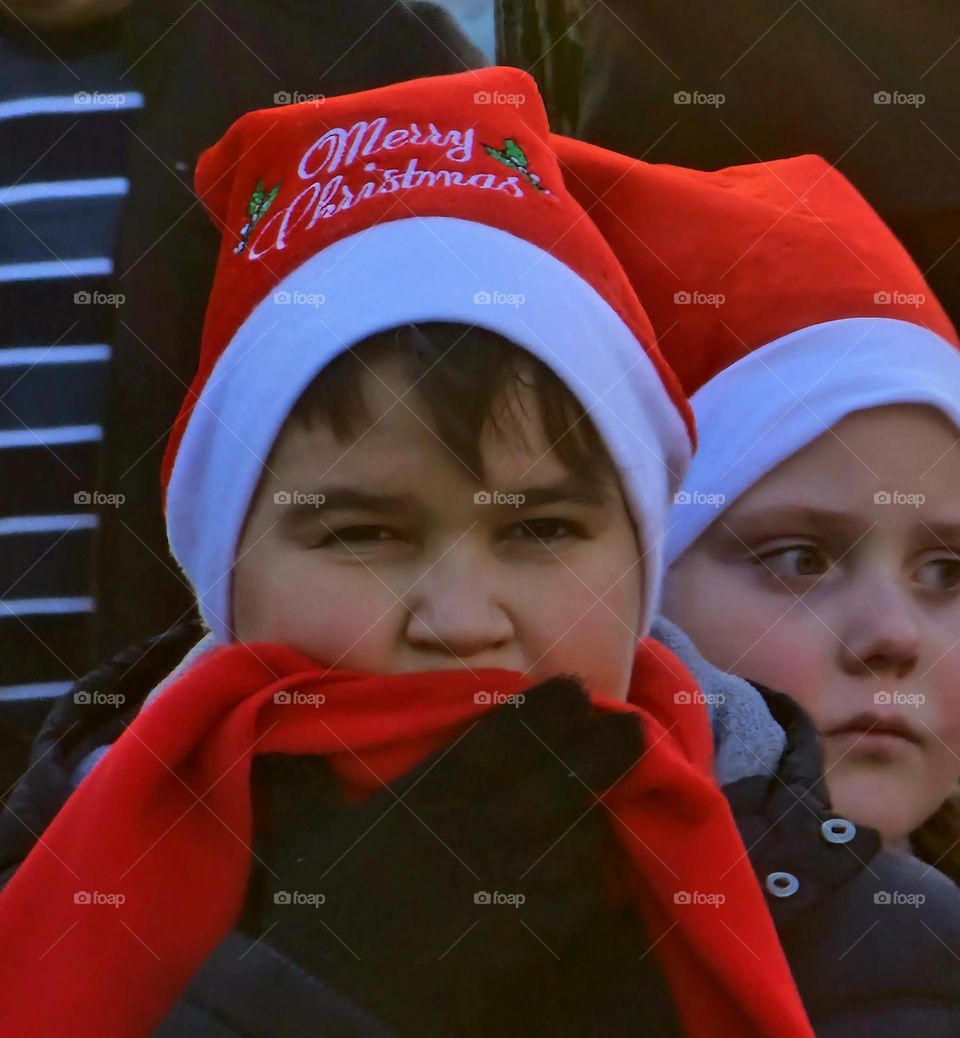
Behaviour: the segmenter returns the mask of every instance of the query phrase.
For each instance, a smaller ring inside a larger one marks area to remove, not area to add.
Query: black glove
[[[360,805],[345,807],[325,764],[319,758],[270,755],[258,758],[254,767],[256,858],[243,928],[266,939],[405,1035],[489,1033],[490,1014],[502,1016],[501,997],[523,991],[523,978],[584,950],[582,935],[602,932],[601,916],[611,917],[603,871],[619,851],[595,796],[609,788],[640,758],[642,737],[635,719],[627,714],[594,718],[586,693],[572,680],[555,679],[527,692],[521,705],[504,705],[479,720],[453,744]]]

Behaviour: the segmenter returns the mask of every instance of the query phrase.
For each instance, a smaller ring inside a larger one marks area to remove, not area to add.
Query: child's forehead
[[[317,468],[337,474],[385,480],[421,479],[446,468],[478,483],[495,475],[504,480],[557,479],[570,472],[547,435],[540,404],[533,389],[523,381],[511,382],[495,399],[482,425],[478,443],[484,472],[475,472],[439,434],[430,408],[418,388],[418,379],[400,357],[384,356],[365,364],[360,384],[364,407],[351,438],[338,438],[329,422],[320,420],[303,422],[288,418],[277,440],[274,467]]]
[[[856,411],[834,424],[763,477],[730,506],[729,519],[801,517],[807,513],[840,519],[859,515],[874,522],[895,514],[892,508],[876,513],[876,504],[896,504],[902,497],[916,503],[922,502],[939,512],[950,511],[949,521],[960,519],[960,499],[954,491],[960,476],[960,434],[948,418],[932,407],[910,404],[898,404]]]
[[[517,486],[534,483],[552,482],[574,475],[540,430],[524,428],[524,436],[484,434],[481,438],[482,471],[476,471],[439,437],[426,415],[417,413],[409,399],[365,422],[356,437],[345,441],[337,438],[327,423],[298,424],[285,431],[270,467],[278,474],[298,479],[306,478],[404,488],[425,496],[458,482],[476,485]]]
[[[887,472],[901,472],[916,478],[958,440],[958,430],[946,416],[932,406],[908,403],[895,403],[856,411],[845,416],[798,451],[782,466],[784,475],[795,479],[807,473],[814,478],[819,470],[834,471],[840,469],[862,472],[875,477]],[[954,460],[960,464],[960,452]]]

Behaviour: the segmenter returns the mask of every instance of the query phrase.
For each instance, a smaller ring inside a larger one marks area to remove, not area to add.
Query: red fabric
[[[525,687],[520,674],[495,670],[475,677],[463,671],[381,676],[323,669],[294,650],[272,645],[232,645],[205,657],[139,716],[69,800],[0,898],[0,1034],[48,1038],[142,1038],[164,1017],[189,979],[235,922],[242,905],[250,866],[251,814],[249,781],[252,756],[271,751],[326,754],[352,793],[363,796],[396,778],[428,753],[446,744],[487,707],[473,701],[479,687],[514,695]],[[633,868],[634,894],[654,938],[689,1035],[701,1038],[813,1038],[763,899],[725,800],[703,764],[710,762],[705,710],[680,695],[694,689],[690,676],[668,652],[647,642],[637,653],[629,705],[598,700],[597,709],[631,711],[644,726],[646,750],[640,762],[603,800]],[[718,908],[674,901],[681,891],[725,895]],[[275,702],[280,691],[325,695],[323,704]],[[85,892],[93,903],[76,904],[77,892]]]
[[[215,363],[249,313],[279,281],[317,252],[376,223],[419,216],[446,216],[475,221],[507,231],[551,253],[589,282],[621,317],[645,349],[693,437],[693,421],[685,396],[657,349],[651,326],[613,252],[566,189],[550,144],[547,117],[534,80],[521,70],[503,67],[421,79],[351,95],[251,112],[238,119],[219,142],[201,156],[196,173],[196,192],[224,235],[203,330],[199,367],[168,441],[161,474],[165,490],[185,426]],[[252,194],[259,180],[267,192],[279,184],[279,193],[249,236],[247,248],[237,253]],[[489,153],[487,145],[502,153],[509,139],[519,146],[536,187],[527,176]],[[330,204],[356,200],[341,210],[320,216],[319,197],[333,185]],[[440,140],[457,131],[469,144],[444,145],[423,143],[432,131]],[[477,186],[446,186],[431,175],[441,169]],[[409,162],[416,162],[416,172],[403,181]]]
[[[875,211],[843,175],[818,156],[810,155],[707,172],[647,163],[579,141],[555,135],[550,138],[568,188],[609,243],[624,268],[654,326],[661,350],[689,396],[744,355],[793,331],[819,323],[851,317],[893,318],[925,326],[956,346],[958,335],[913,260]]]

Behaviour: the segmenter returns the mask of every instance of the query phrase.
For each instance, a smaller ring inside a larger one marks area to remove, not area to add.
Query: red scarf
[[[316,663],[290,648],[260,644],[224,646],[202,659],[142,713],[74,793],[0,897],[0,1033],[38,1038],[143,1038],[162,1020],[195,972],[234,924],[242,907],[249,873],[251,836],[250,767],[254,754],[274,752],[325,754],[349,790],[358,795],[380,788],[444,745],[490,706],[473,701],[478,687],[515,695],[531,685],[517,673],[495,670],[474,674],[456,671],[380,676],[317,668]],[[711,740],[706,710],[682,702],[696,686],[688,672],[666,649],[649,639],[637,651],[628,704],[596,699],[597,709],[634,712],[645,731],[645,751],[638,765],[603,798],[616,833],[635,871],[634,896],[651,932],[688,1034],[700,1038],[813,1038],[764,901],[723,794],[710,776]],[[678,891],[725,895],[715,908],[674,901]],[[323,705],[274,702],[280,691],[324,695]]]

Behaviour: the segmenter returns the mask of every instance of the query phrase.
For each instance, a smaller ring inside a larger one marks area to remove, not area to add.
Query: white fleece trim
[[[787,335],[752,352],[713,378],[691,398],[698,429],[699,447],[668,521],[666,564],[670,565],[742,494],[781,463],[855,411],[891,404],[926,404],[936,408],[960,428],[960,352],[926,327],[888,318],[850,318],[810,326]]]
[[[400,219],[370,227],[319,252],[286,277],[258,304],[221,355],[191,416],[177,454],[167,496],[167,526],[171,549],[196,590],[203,618],[220,643],[231,640],[231,572],[240,532],[264,461],[294,403],[316,374],[339,353],[374,333],[408,322],[459,321],[500,333],[539,358],[559,375],[587,410],[620,469],[626,495],[645,550],[645,632],[655,609],[662,564],[662,536],[668,504],[689,460],[690,446],[685,425],[653,364],[625,323],[595,288],[551,254],[515,235],[477,222],[445,217]],[[522,296],[522,302],[497,301],[496,294]],[[476,294],[485,292],[491,301],[477,301]]]

